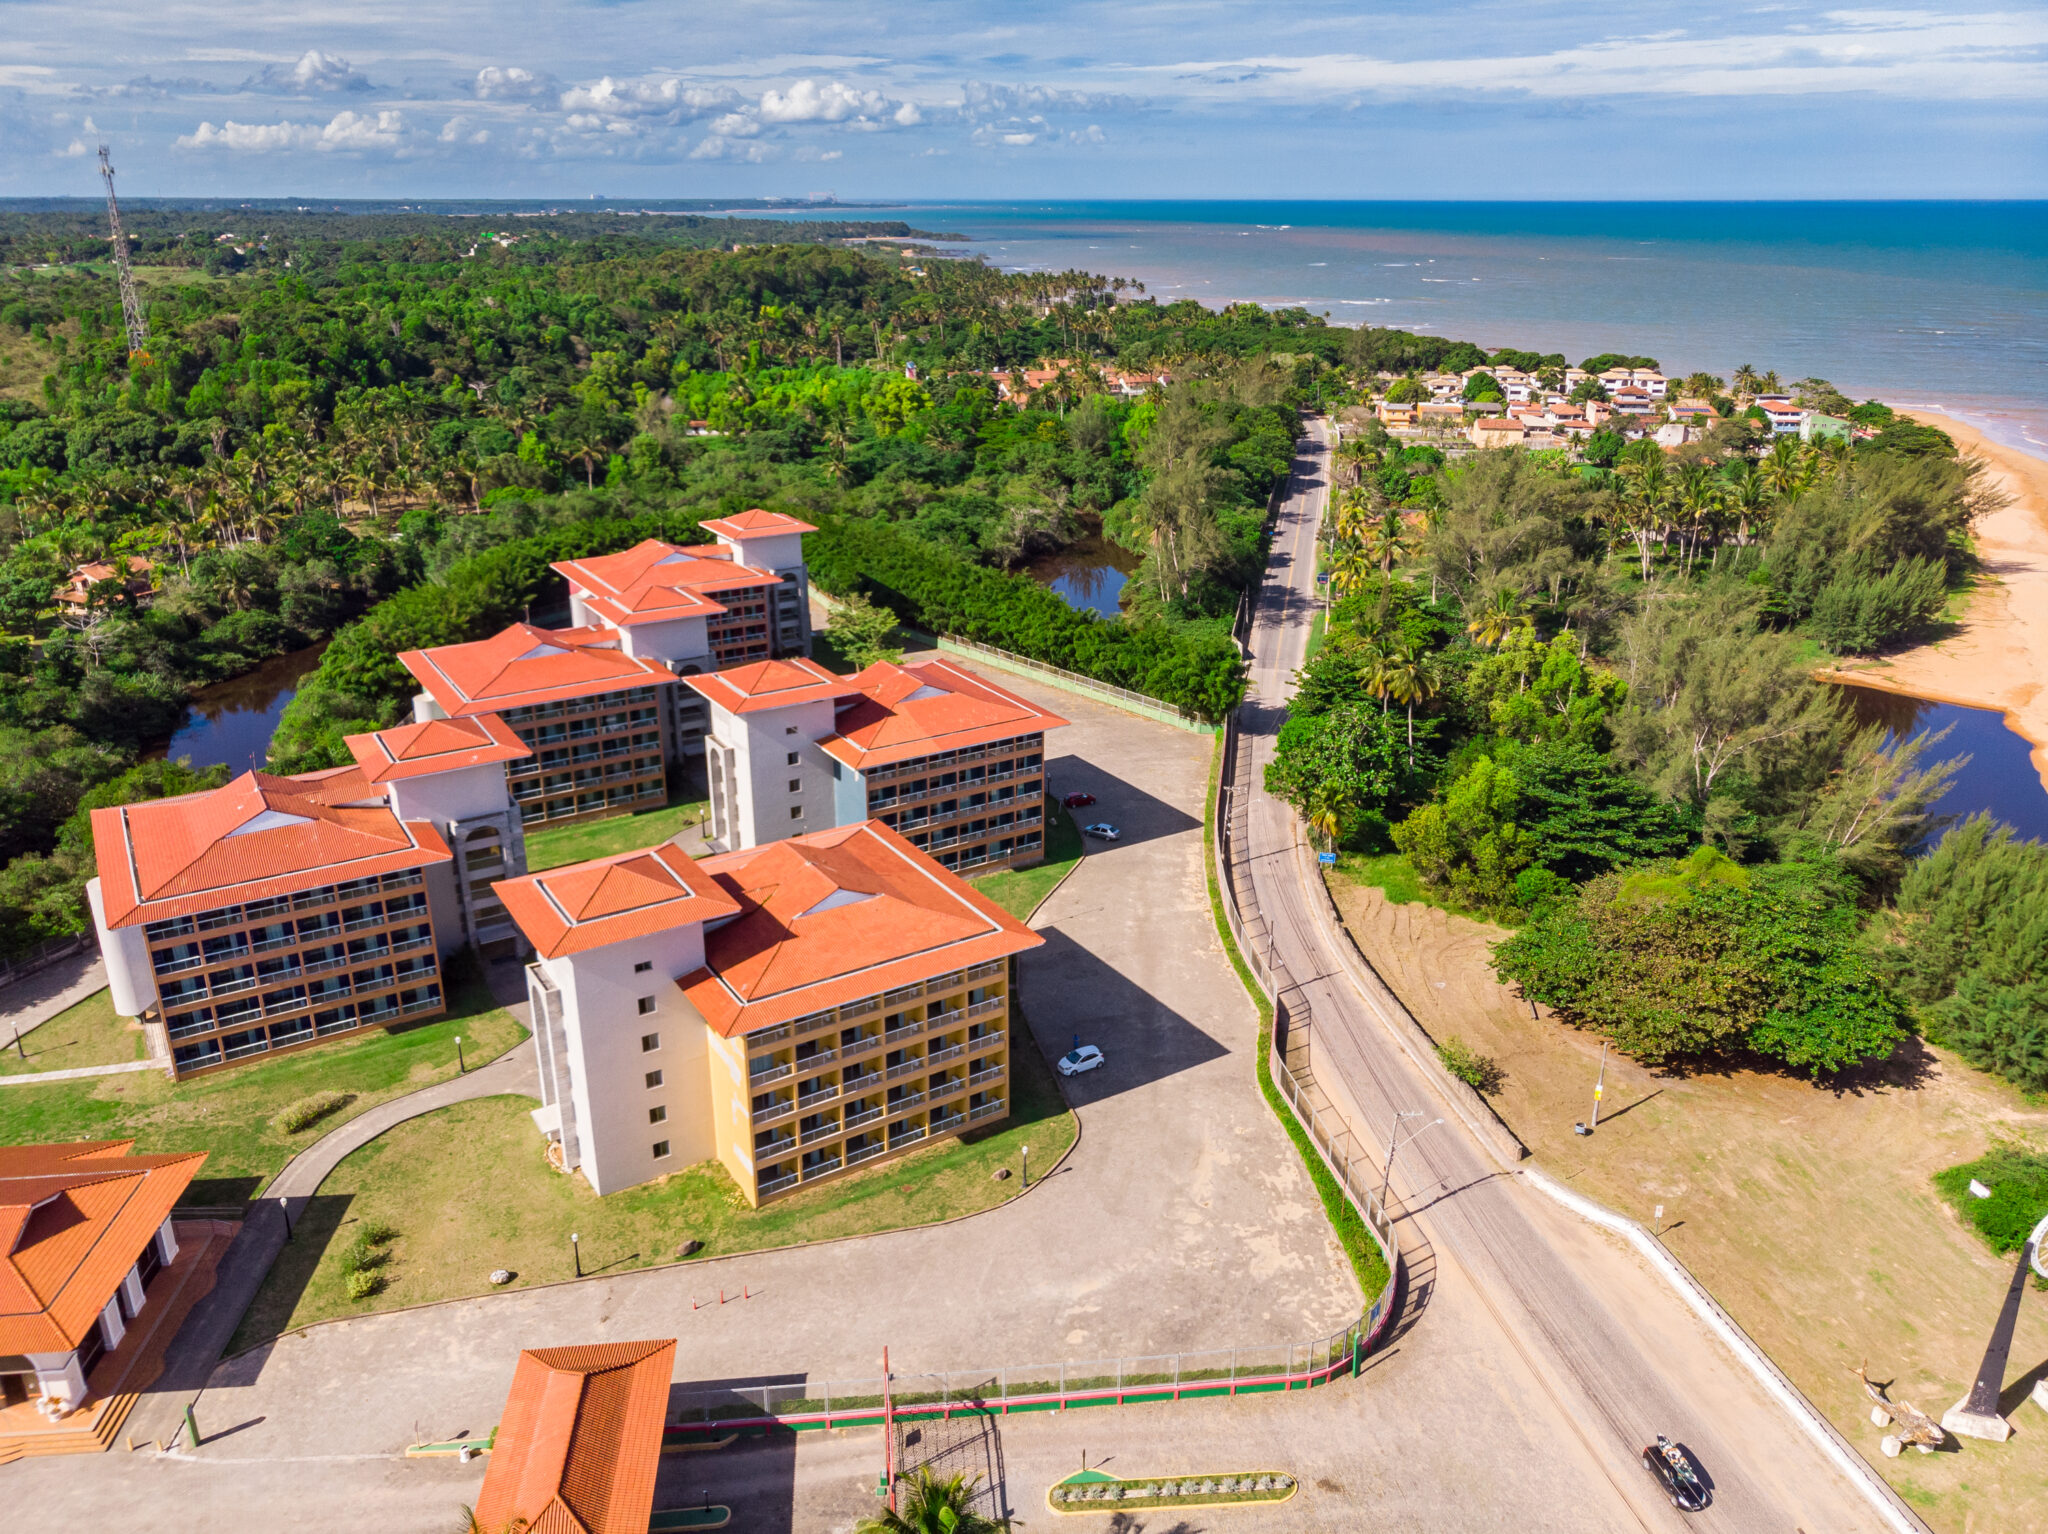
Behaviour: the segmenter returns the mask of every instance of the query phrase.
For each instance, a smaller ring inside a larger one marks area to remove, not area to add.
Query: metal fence
[[[1347,1327],[1312,1342],[1004,1368],[923,1373],[892,1370],[889,1376],[835,1381],[803,1380],[672,1392],[665,1433],[673,1441],[776,1428],[799,1431],[951,1417],[956,1413],[1011,1413],[1282,1392],[1312,1388],[1357,1371],[1378,1319],[1378,1306]]]

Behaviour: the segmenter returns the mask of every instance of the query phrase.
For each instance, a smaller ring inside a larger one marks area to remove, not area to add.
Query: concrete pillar
[[[60,1401],[67,1407],[75,1407],[83,1401],[86,1394],[86,1381],[75,1351],[61,1354],[31,1354],[27,1356],[35,1371],[41,1395]]]
[[[171,1218],[166,1217],[156,1234],[160,1255],[166,1266],[175,1261],[179,1251],[179,1247]]]
[[[140,1314],[146,1299],[145,1291],[138,1264],[131,1267],[122,1284],[122,1292],[125,1297],[127,1311],[131,1317]]]
[[[126,1324],[121,1315],[118,1297],[111,1297],[100,1314],[101,1331],[109,1352],[118,1347],[126,1332]]]

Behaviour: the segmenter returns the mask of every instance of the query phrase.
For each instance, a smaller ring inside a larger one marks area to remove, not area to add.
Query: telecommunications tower
[[[112,245],[130,357],[146,359],[148,333],[130,268],[128,248],[120,217],[108,144],[101,143],[98,153],[100,170],[106,185]]]

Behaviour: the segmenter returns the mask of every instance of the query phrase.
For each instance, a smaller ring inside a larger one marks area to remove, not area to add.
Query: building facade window
[[[651,961],[641,961],[635,964],[634,969],[634,973],[644,973],[650,971],[652,967]]]
[[[656,1070],[645,1073],[645,1084],[648,1089],[659,1088],[663,1082],[663,1071]]]
[[[649,1109],[649,1124],[659,1124],[665,1121],[667,1116],[667,1108],[663,1106],[657,1106]]]
[[[653,1013],[656,1009],[656,999],[651,996],[639,997],[636,1004],[638,1015],[647,1015]]]
[[[641,1047],[643,1052],[651,1052],[660,1049],[660,1037],[658,1033],[650,1033],[641,1036]]]
[[[798,820],[802,818],[804,809],[800,806],[793,806],[790,811],[790,818],[793,820]]]
[[[664,1159],[670,1155],[670,1142],[662,1140],[654,1142],[652,1152],[654,1159]]]

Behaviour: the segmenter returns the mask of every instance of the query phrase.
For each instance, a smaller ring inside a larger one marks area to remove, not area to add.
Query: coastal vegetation
[[[1911,857],[1940,829],[1928,815],[1959,764],[1941,760],[1939,737],[1893,741],[1812,676],[1816,652],[1863,652],[1929,629],[1969,563],[1969,527],[1996,503],[1978,468],[1876,407],[1863,409],[1874,435],[1770,442],[1730,415],[1695,449],[1626,444],[1611,469],[1570,463],[1563,453],[1487,449],[1418,475],[1405,447],[1368,424],[1339,450],[1348,480],[1324,529],[1334,599],[1321,645],[1304,669],[1266,781],[1333,847],[1399,870],[1434,902],[1517,928],[1492,955],[1501,978],[1644,1063],[1687,1069],[1748,1059],[1820,1076],[1883,1058],[1915,1030],[2034,1090],[2048,1082],[2048,991],[2034,972],[2048,871],[2039,847],[1978,822],[1953,830],[1929,857]]]

